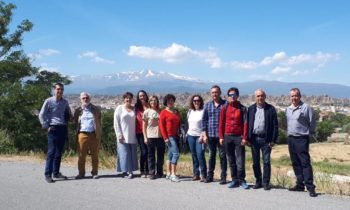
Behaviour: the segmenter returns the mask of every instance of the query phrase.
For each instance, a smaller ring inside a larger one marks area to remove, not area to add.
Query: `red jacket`
[[[175,110],[174,113],[169,112],[171,111],[166,110],[162,110],[160,114],[160,120],[159,125],[162,136],[164,140],[168,139],[170,136],[174,137],[178,137],[178,131],[180,127],[180,123],[181,123],[179,112]]]
[[[248,130],[247,115],[247,111],[246,107],[242,105],[239,101],[235,101],[223,106],[220,112],[219,125],[219,137],[220,139],[224,139],[224,135],[241,135],[243,139],[249,140],[247,138]]]
[[[136,109],[135,111],[136,115],[136,119],[135,117],[136,123],[136,134],[143,134],[142,124],[143,122],[143,114],[144,110],[142,109],[143,110]]]

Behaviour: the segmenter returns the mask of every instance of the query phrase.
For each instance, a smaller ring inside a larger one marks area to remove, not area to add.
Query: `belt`
[[[89,132],[83,131],[79,131],[79,133],[82,133],[88,135],[95,134],[95,131]]]
[[[296,139],[309,139],[309,136],[307,135],[298,136],[288,135],[288,137]]]
[[[264,134],[253,134],[255,137],[264,138],[267,136]]]

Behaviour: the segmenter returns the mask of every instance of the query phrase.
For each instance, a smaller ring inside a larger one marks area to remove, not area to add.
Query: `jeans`
[[[253,163],[254,177],[255,175],[256,183],[259,184],[267,185],[270,183],[271,169],[270,157],[271,151],[271,147],[270,147],[268,142],[266,142],[265,138],[255,137],[254,135],[251,147]],[[263,166],[263,176],[262,174],[260,164],[260,151],[262,152]]]
[[[178,139],[173,137],[169,137],[168,140],[169,140],[167,144],[168,144],[168,160],[169,160],[171,164],[176,165],[177,165],[177,162],[179,158],[178,140]]]
[[[143,173],[148,174],[148,163],[147,158],[148,154],[148,150],[147,146],[144,142],[144,138],[143,134],[136,134],[136,136],[138,143],[140,147],[140,158],[139,162],[140,166],[140,171],[142,175]]]
[[[245,168],[245,148],[242,144],[241,146],[242,140],[241,136],[228,135],[224,135],[224,142],[225,148],[229,163],[232,180],[240,182],[245,181],[245,175],[246,177]]]
[[[164,140],[161,138],[148,138],[148,160],[149,174],[154,176],[156,171],[159,177],[163,176],[163,167],[164,161],[165,145]],[[155,155],[155,151],[157,148],[157,158]]]
[[[315,189],[315,185],[313,183],[313,172],[310,159],[309,150],[309,137],[298,137],[288,136],[288,147],[292,164],[293,168],[295,174],[297,179],[296,184],[298,187],[303,188],[306,186],[307,190],[313,190]]]
[[[208,138],[209,154],[209,162],[208,175],[209,177],[213,177],[216,163],[216,156],[217,146],[219,149],[219,153],[221,169],[221,178],[226,178],[227,174],[227,162],[226,153],[223,147],[219,143],[219,138],[217,137],[210,137]]]
[[[64,147],[65,142],[68,137],[67,129],[67,125],[56,125],[54,126],[50,126],[51,128],[50,132],[48,132],[48,149],[46,161],[45,172],[45,176],[47,177],[51,177],[53,173],[53,175],[57,175],[60,171],[60,167],[62,154]]]
[[[205,155],[204,145],[203,143],[199,143],[199,136],[194,136],[188,135],[187,138],[188,143],[191,151],[193,164],[193,174],[194,176],[198,176],[201,175],[202,177],[206,177],[207,175],[207,168],[206,164]]]

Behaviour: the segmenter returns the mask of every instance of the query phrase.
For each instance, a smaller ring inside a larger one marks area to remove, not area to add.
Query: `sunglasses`
[[[234,97],[238,95],[235,93],[231,94],[228,94],[228,97]]]
[[[193,100],[193,102],[196,102],[194,103],[199,102],[200,102],[200,100]]]

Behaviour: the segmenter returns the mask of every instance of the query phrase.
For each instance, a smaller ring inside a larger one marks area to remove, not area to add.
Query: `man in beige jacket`
[[[90,103],[91,99],[90,95],[86,92],[83,92],[80,94],[81,106],[75,109],[73,121],[76,126],[78,145],[79,156],[78,161],[78,167],[79,173],[76,177],[76,179],[81,179],[85,177],[85,169],[86,155],[89,153],[92,159],[92,169],[91,173],[93,178],[96,179],[98,178],[98,161],[99,148],[101,140],[101,135],[102,131],[101,126],[101,112],[100,108]]]

